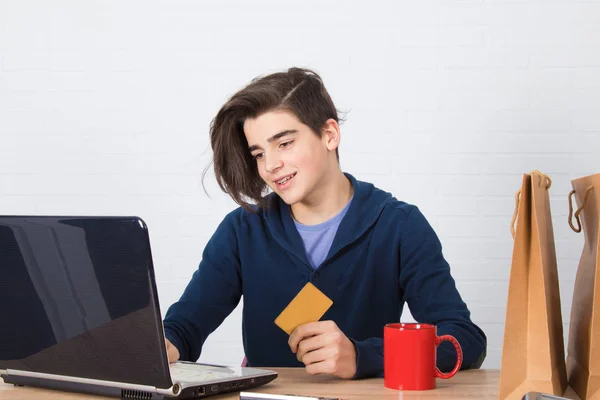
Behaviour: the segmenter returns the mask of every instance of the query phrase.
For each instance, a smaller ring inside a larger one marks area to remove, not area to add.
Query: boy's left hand
[[[291,334],[289,338],[288,343],[292,351],[297,355],[297,359],[306,365],[306,371],[310,374],[331,374],[346,379],[352,378],[356,372],[356,350],[354,345],[339,328],[335,322],[331,321],[320,321],[303,324],[297,327]]]

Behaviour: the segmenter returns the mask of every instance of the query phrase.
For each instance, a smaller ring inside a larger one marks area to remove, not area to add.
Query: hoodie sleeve
[[[167,312],[164,322],[165,335],[178,350],[180,354],[180,359],[186,361],[195,361],[199,358],[203,344],[210,333],[214,331],[233,310],[237,305],[241,297],[241,277],[237,243],[233,222],[233,215],[229,214],[219,226],[205,247],[199,267],[195,272],[179,300],[171,306]]]
[[[458,292],[447,261],[443,257],[441,244],[433,229],[417,207],[413,205],[402,224],[401,230],[399,283],[404,293],[404,299],[416,321],[436,325],[438,337],[445,334],[453,335],[460,343],[463,353],[462,369],[480,368],[486,355],[487,340],[483,331],[470,320],[470,312]],[[371,338],[360,341],[351,339],[355,346],[357,354],[357,370],[353,379],[357,379],[383,375],[383,340],[379,338]],[[443,372],[452,371],[456,362],[456,352],[452,344],[444,340],[439,346],[437,352],[437,366]]]
[[[442,253],[442,246],[435,232],[419,209],[413,206],[407,216],[400,249],[400,270],[399,283],[404,292],[404,297],[415,320],[419,322],[436,325],[438,337],[445,334],[453,335],[461,346],[463,353],[463,361],[461,369],[479,368],[486,356],[487,340],[483,331],[470,320],[470,312],[457,289],[448,264]],[[437,366],[443,372],[452,371],[456,362],[456,351],[451,343],[444,340],[437,349]]]
[[[373,377],[383,377],[383,367],[384,363],[383,358],[383,340],[380,338],[370,338],[361,341],[350,339],[355,346],[357,357],[357,367],[355,375],[352,379],[359,379]]]

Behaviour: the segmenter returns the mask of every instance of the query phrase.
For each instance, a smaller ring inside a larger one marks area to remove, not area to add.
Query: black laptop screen
[[[147,229],[140,219],[133,217],[34,217],[13,216],[0,218],[0,369],[13,369],[120,382],[125,382],[167,388],[172,386],[165,354]]]

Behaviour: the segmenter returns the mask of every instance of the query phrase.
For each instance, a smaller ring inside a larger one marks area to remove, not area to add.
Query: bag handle
[[[538,170],[535,170],[531,171],[532,176],[533,174],[538,175],[540,178],[540,188],[545,178],[546,182],[546,189],[550,189],[552,182],[551,178],[546,174],[545,174]]]
[[[510,228],[512,236],[514,240],[516,234],[515,225],[517,219],[519,208],[521,189],[516,192],[515,199],[515,208],[511,222]],[[543,174],[540,170],[534,170],[530,173],[540,176],[540,188],[545,178],[546,182],[546,189],[549,190],[552,184],[552,180],[547,174]]]
[[[515,238],[515,234],[516,232],[515,227],[515,223],[517,219],[519,208],[521,189],[520,189],[516,192],[515,199],[515,207],[510,227],[512,237]]]
[[[588,198],[590,192],[593,188],[593,185],[591,185],[586,189],[582,203],[579,207],[574,214],[578,226],[579,227],[575,228],[572,222],[573,212],[572,195],[576,193],[575,189],[570,192],[568,197],[569,209],[568,223],[572,230],[577,233],[581,232],[581,224],[580,220],[579,215],[582,211],[585,205]]]

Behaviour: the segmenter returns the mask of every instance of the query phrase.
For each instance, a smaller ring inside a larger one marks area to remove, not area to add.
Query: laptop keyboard
[[[205,365],[181,363],[170,364],[171,376],[173,380],[189,382],[204,381],[215,380],[234,376],[233,371],[221,370],[217,367],[213,367]]]

